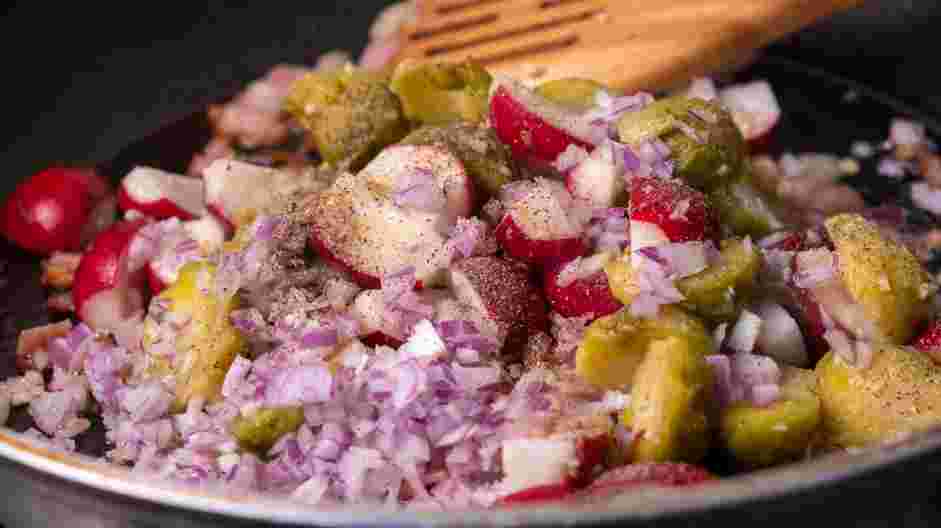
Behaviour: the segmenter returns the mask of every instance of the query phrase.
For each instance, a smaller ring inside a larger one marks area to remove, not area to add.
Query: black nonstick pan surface
[[[305,13],[278,12],[274,6],[227,8],[212,4],[176,9],[117,7],[110,23],[97,8],[65,7],[51,21],[38,3],[13,7],[4,19],[5,37],[54,35],[55,50],[29,51],[11,59],[8,71],[18,72],[3,132],[9,135],[0,190],[3,194],[33,171],[53,161],[93,162],[116,179],[136,164],[148,164],[179,171],[210,136],[205,117],[200,111],[206,103],[223,98],[276,62],[308,62],[332,47],[356,50],[364,43],[367,23],[384,2],[358,1],[337,5],[304,6]],[[924,122],[937,138],[941,130],[941,81],[935,80],[933,43],[941,9],[932,2],[871,2],[855,12],[843,15],[771,47],[758,62],[737,76],[743,79],[767,79],[773,84],[785,114],[769,147],[771,153],[815,151],[848,154],[853,140],[883,141],[891,117],[908,116]],[[825,478],[810,464],[789,475],[769,495],[757,477],[740,489],[761,496],[658,516],[658,524],[759,523],[775,526],[810,521],[882,527],[889,522],[915,526],[941,521],[941,494],[936,490],[941,474],[941,451],[927,448],[941,443],[930,436],[913,444],[913,452],[870,460],[863,471],[840,479]],[[0,457],[0,521],[6,526],[242,526],[256,522],[165,505],[98,490],[53,476]],[[0,241],[4,280],[0,290],[0,378],[15,372],[13,356],[18,331],[48,321],[36,258]],[[909,205],[905,183],[878,176],[870,163],[863,163],[861,174],[853,179],[869,202]],[[100,425],[77,439],[80,451],[99,456],[105,447]],[[600,516],[597,521],[649,522],[651,517],[626,513]],[[21,431],[32,425],[26,413],[15,413],[10,426]],[[517,520],[571,523],[579,519],[548,515]],[[915,222],[937,222],[925,212],[914,212]],[[381,517],[358,521],[386,525]],[[397,525],[408,521],[398,517],[387,520]]]

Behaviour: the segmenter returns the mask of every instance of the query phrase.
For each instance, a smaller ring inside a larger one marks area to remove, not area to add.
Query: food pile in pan
[[[719,86],[705,78],[674,94],[622,93],[587,79],[561,79],[535,84],[493,75],[474,63],[382,65],[381,39],[360,66],[326,59],[318,68],[278,66],[230,102],[209,109],[217,135],[182,174],[147,166],[134,167],[114,190],[93,168],[51,167],[25,180],[5,201],[0,217],[6,238],[41,256],[50,309],[70,317],[21,332],[17,354],[20,375],[1,383],[0,418],[24,405],[35,425],[26,433],[68,451],[95,421],[107,429],[107,459],[143,475],[282,494],[313,504],[382,503],[418,508],[498,507],[525,502],[596,500],[643,485],[709,485],[713,463],[743,471],[795,461],[814,454],[894,442],[941,424],[941,327],[936,323],[938,283],[924,266],[941,232],[910,225],[906,210],[892,206],[869,207],[844,178],[860,170],[857,160],[818,153],[762,154],[782,111],[767,82]],[[921,209],[941,214],[941,163],[921,124],[897,118],[884,145],[857,144],[855,157],[879,156],[882,178],[912,178],[911,199]]]

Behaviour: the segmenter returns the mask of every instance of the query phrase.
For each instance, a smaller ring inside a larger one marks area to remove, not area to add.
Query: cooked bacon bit
[[[41,264],[42,269],[41,282],[43,285],[61,289],[66,289],[71,288],[74,280],[74,274],[77,269],[82,256],[80,253],[60,252],[54,252],[49,258],[42,261]]]
[[[67,320],[59,322],[22,330],[18,338],[16,354],[16,364],[18,369],[23,370],[35,369],[40,370],[44,368],[47,363],[46,346],[50,339],[57,337],[63,337],[67,335],[72,327],[71,321]]]
[[[918,157],[920,172],[926,181],[933,186],[941,188],[941,156],[936,155],[928,151],[923,150]]]
[[[67,291],[50,296],[47,300],[47,308],[56,312],[74,312],[75,308],[72,296],[71,291]]]
[[[231,138],[244,147],[250,148],[279,145],[288,139],[291,131],[289,116],[281,110],[281,103],[288,93],[293,82],[312,70],[307,68],[282,64],[274,67],[266,76],[251,83],[231,101],[222,105],[214,105],[209,108],[209,117],[217,135]]]

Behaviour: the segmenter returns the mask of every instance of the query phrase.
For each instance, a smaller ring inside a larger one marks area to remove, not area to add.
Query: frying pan
[[[4,155],[3,193],[32,171],[54,160],[98,163],[106,173],[118,178],[134,164],[145,163],[178,170],[210,134],[199,108],[230,93],[278,61],[301,62],[331,47],[361,48],[368,21],[384,2],[358,2],[354,5],[315,5],[303,14],[276,12],[272,6],[226,9],[212,3],[188,8],[112,13],[111,23],[99,18],[99,13],[74,7],[50,22],[40,7],[15,7],[3,23],[24,28],[31,36],[38,27],[57,34],[60,42],[74,45],[12,59],[10,69],[31,81],[14,100],[32,111],[19,119],[11,109],[4,128],[17,134]],[[830,455],[817,460],[730,478],[699,490],[631,493],[602,511],[568,511],[551,507],[516,511],[416,514],[351,508],[337,511],[318,511],[266,498],[231,497],[212,490],[198,492],[128,479],[120,470],[26,446],[9,434],[0,435],[0,521],[6,526],[250,526],[305,523],[323,525],[387,526],[462,524],[596,524],[685,526],[718,523],[788,525],[798,522],[833,520],[858,526],[915,525],[940,521],[941,433],[931,432],[898,445],[855,454]],[[940,85],[925,74],[931,63],[931,19],[941,12],[931,1],[896,3],[876,2],[771,47],[765,56],[738,77],[768,79],[774,85],[786,113],[772,144],[772,150],[847,152],[852,139],[883,140],[890,117],[903,114],[924,121],[936,136],[941,130],[941,99],[931,92]],[[0,290],[0,378],[13,373],[13,353],[18,330],[48,321],[35,258],[0,242],[6,280]],[[899,185],[879,178],[866,163],[857,182],[871,204],[907,200]],[[98,425],[78,439],[80,451],[94,456],[104,449],[102,428]],[[22,411],[11,419],[11,428],[22,431],[31,424]],[[156,27],[132,25],[143,17]],[[7,38],[24,33],[1,31]],[[100,40],[85,37],[103,31]]]

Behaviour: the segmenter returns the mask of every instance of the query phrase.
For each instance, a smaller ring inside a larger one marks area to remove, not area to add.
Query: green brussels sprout
[[[719,187],[737,178],[747,155],[747,144],[728,112],[716,103],[694,98],[674,96],[658,100],[639,111],[625,113],[619,120],[617,126],[621,142],[634,146],[653,138],[659,138],[669,146],[677,175],[691,185],[705,191]]]
[[[252,451],[263,453],[269,449],[284,435],[294,432],[304,423],[305,417],[303,407],[279,407],[275,408],[260,408],[245,416],[240,416],[233,420],[230,430],[237,440],[241,448]]]
[[[722,242],[718,261],[699,273],[677,280],[675,285],[685,298],[682,305],[693,313],[713,321],[730,321],[735,319],[743,303],[750,299],[750,294],[761,268],[761,257],[757,247],[752,244],[750,252],[743,240],[728,239]],[[608,262],[605,266],[605,271],[612,294],[625,305],[630,305],[640,291],[634,280],[633,271],[629,256],[625,255]]]
[[[308,130],[322,158],[326,161],[350,170],[357,170],[363,166],[382,148],[399,140],[406,135],[408,129],[399,100],[389,89],[387,83],[377,76],[356,70],[350,66],[339,70],[322,73],[309,73],[294,83],[284,103],[285,110],[296,118],[300,124]]]
[[[708,319],[718,321],[731,321],[736,318],[743,303],[749,299],[762,265],[761,255],[756,244],[747,244],[742,240],[723,240],[718,261],[699,273],[677,280],[676,287],[686,298],[683,304],[692,311]]]
[[[929,355],[912,348],[885,343],[876,345],[871,363],[866,369],[848,364],[832,352],[828,352],[816,365],[817,390],[822,406],[822,431],[824,445],[838,447],[861,447],[896,440],[909,434],[924,431],[941,425],[941,369]]]
[[[913,336],[918,324],[924,320],[930,309],[930,293],[934,291],[931,278],[915,256],[905,247],[885,237],[876,226],[860,215],[847,213],[834,216],[826,220],[824,225],[838,257],[840,279],[853,300],[864,309],[869,320],[873,322],[879,338],[895,344],[907,343]]]
[[[637,433],[632,448],[634,462],[659,462],[670,461],[697,462],[703,458],[709,446],[710,440],[709,422],[707,417],[708,399],[711,390],[712,374],[701,347],[683,338],[673,336],[651,342],[644,358],[638,367],[631,393],[631,403],[621,418],[623,424]]]
[[[144,350],[148,355],[147,375],[161,378],[172,377],[175,383],[175,394],[174,411],[182,411],[191,398],[198,397],[213,403],[221,398],[221,386],[233,360],[247,348],[242,334],[230,323],[229,314],[239,306],[238,294],[222,300],[219,296],[200,290],[200,282],[211,283],[216,270],[215,265],[204,262],[189,262],[181,268],[178,279],[157,297],[168,304],[168,310],[175,316],[190,321],[176,337],[174,344],[175,353],[170,357],[163,353],[158,328],[153,319],[149,318],[145,321],[143,343]]]
[[[799,459],[804,456],[815,440],[821,419],[820,400],[816,394],[816,376],[813,370],[782,366],[781,395],[779,400],[765,407],[759,407],[746,402],[735,403],[722,412],[719,427],[722,444],[737,461],[748,467],[763,467]]]
[[[485,118],[488,110],[490,85],[492,81],[490,74],[480,66],[470,62],[454,64],[440,63],[421,63],[411,60],[406,60],[398,64],[392,76],[391,89],[401,100],[405,115],[412,122],[424,124],[439,124],[457,121],[482,122]]]
[[[728,230],[730,235],[739,236],[763,237],[781,228],[783,224],[774,210],[768,196],[759,191],[747,181],[736,181],[710,191],[707,196],[718,216],[723,229]]]
[[[563,78],[543,82],[535,89],[536,93],[547,99],[560,104],[578,109],[586,109],[592,107],[595,103],[595,95],[600,90],[608,90],[605,86],[595,81],[581,78]]]
[[[576,373],[591,384],[608,389],[622,389],[631,385],[635,379],[635,373],[647,354],[651,342],[669,337],[677,337],[691,349],[704,356],[710,353],[714,346],[711,335],[700,320],[681,309],[669,305],[661,307],[656,318],[634,318],[626,308],[613,314],[597,319],[589,325],[576,352]]]

